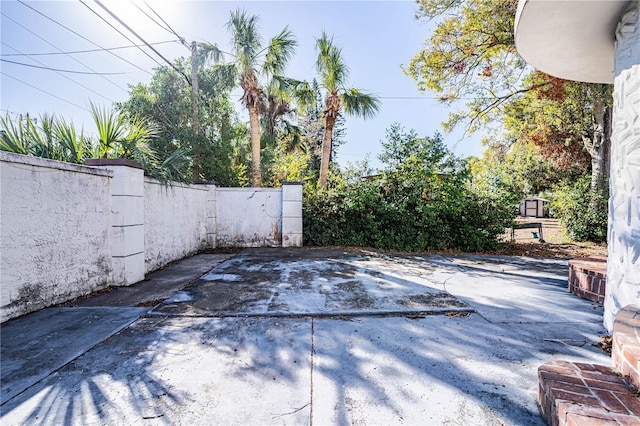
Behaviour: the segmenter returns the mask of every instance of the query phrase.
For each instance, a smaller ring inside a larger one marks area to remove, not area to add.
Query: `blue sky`
[[[229,38],[225,26],[231,10],[240,7],[259,17],[260,32],[266,41],[288,24],[299,42],[295,55],[286,73],[294,78],[311,80],[314,76],[315,40],[325,29],[343,49],[344,58],[350,69],[351,85],[382,97],[381,109],[377,117],[367,121],[348,117],[346,123],[346,143],[339,149],[337,161],[343,165],[363,158],[369,152],[374,166],[386,128],[397,121],[407,129],[414,129],[422,136],[432,136],[450,111],[433,99],[435,94],[418,92],[414,81],[402,73],[400,65],[405,64],[420,50],[430,33],[430,25],[414,18],[416,7],[414,1],[263,1],[241,2],[213,1],[169,1],[145,0],[180,36],[189,41],[218,43],[223,49]],[[51,53],[125,46],[133,44],[88,8],[91,8],[133,41],[140,41],[103,11],[95,0],[59,1],[24,1],[2,0],[0,4],[1,18],[0,71],[1,113],[57,114],[90,132],[92,125],[87,109],[90,101],[102,105],[128,98],[127,85],[149,81],[150,74],[163,60],[148,49],[144,49],[149,55],[136,48],[113,51],[128,62],[104,51],[91,53],[15,56],[19,53]],[[143,0],[130,1],[101,0],[105,5],[149,43],[177,40],[175,36],[155,23],[141,12],[136,5],[158,20]],[[462,139],[460,131],[445,136],[445,142],[458,156],[481,155],[480,134]],[[154,46],[168,60],[189,55],[189,51],[176,41]],[[84,72],[117,73],[103,76],[50,71],[11,63],[7,60],[36,66]],[[63,24],[81,37],[58,25],[43,15]]]

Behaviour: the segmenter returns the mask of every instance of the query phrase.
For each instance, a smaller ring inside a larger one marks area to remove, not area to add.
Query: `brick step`
[[[600,303],[604,303],[606,287],[606,277],[607,259],[600,257],[589,257],[589,258],[570,259],[568,263],[569,268],[568,287],[570,292],[580,297],[588,299]]]
[[[636,307],[632,305],[628,305],[617,313],[614,323],[613,332],[612,355],[612,362],[613,368],[629,381],[633,387],[640,390],[640,308]]]
[[[640,426],[640,352],[640,306],[628,305],[619,311],[615,319],[613,330],[612,367],[599,365],[564,361],[553,361],[540,366],[538,370],[539,386],[539,401],[543,417],[551,426],[625,425]]]
[[[553,426],[602,425],[640,425],[640,400],[633,391],[628,382],[622,378],[612,369],[605,366],[564,361],[553,361],[540,367],[538,371],[539,383],[539,400],[543,416],[548,423]]]

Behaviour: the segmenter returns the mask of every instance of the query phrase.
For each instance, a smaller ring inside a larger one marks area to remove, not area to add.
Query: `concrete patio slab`
[[[297,257],[290,257],[291,250],[283,249],[248,250],[219,266],[154,309],[151,314],[168,315],[213,316],[347,316],[410,314],[445,312],[474,312],[470,306],[438,288],[428,277],[433,267],[424,261],[421,265],[398,265],[393,259],[370,255],[365,252],[348,252],[325,249],[297,250]]]
[[[0,405],[51,374],[89,349],[135,321],[147,309],[141,308],[131,308],[121,309],[105,307],[75,309],[71,308],[47,308],[17,320],[7,322],[0,327],[1,375],[1,390]]]
[[[140,320],[28,390],[18,401],[14,400],[2,407],[2,424],[76,424],[80,425],[97,424],[119,425],[152,424],[193,425],[218,424],[306,424],[310,415],[310,365],[311,347],[310,320],[244,319],[154,318]]]
[[[602,308],[566,292],[566,261],[504,257],[418,255],[396,255],[362,251],[314,249],[292,250],[249,250],[220,265],[185,290],[203,289],[189,293],[179,291],[158,309],[94,345],[69,362],[0,404],[0,422],[4,425],[41,424],[185,424],[410,424],[543,425],[536,406],[538,365],[557,358],[608,365],[611,360],[595,345],[606,332],[602,325]],[[229,287],[250,283],[264,292],[246,292],[247,298],[218,298],[214,286]],[[415,295],[440,295],[447,300],[446,308],[420,299],[418,309],[399,302]],[[26,333],[25,337],[44,347],[41,354],[29,360],[34,364],[42,362],[51,343]],[[10,322],[2,325],[2,374],[5,381],[5,328]],[[364,310],[358,307],[356,301],[374,299]],[[74,339],[59,337],[60,342],[74,347]],[[323,315],[347,310],[349,315]],[[352,296],[343,285],[351,281]],[[19,376],[10,376],[10,382],[19,383]],[[372,306],[382,306],[374,317]],[[178,303],[186,294],[193,299]],[[30,315],[15,321],[26,323]]]
[[[221,263],[233,256],[232,254],[220,253],[201,253],[185,259],[175,262],[145,276],[145,280],[134,285],[122,287],[113,287],[106,291],[98,292],[87,297],[81,297],[66,303],[62,306],[154,306],[195,280]]]

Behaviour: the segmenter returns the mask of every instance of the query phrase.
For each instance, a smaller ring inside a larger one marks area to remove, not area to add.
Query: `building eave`
[[[622,13],[631,1],[627,0],[520,0],[515,21],[515,44],[520,56],[534,67],[546,73],[564,79],[596,83],[613,83],[614,75],[614,47],[616,26]]]

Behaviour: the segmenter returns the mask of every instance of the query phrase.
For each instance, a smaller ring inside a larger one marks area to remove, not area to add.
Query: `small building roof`
[[[564,79],[596,83],[614,83],[614,48],[616,27],[623,12],[631,1],[627,0],[519,0],[515,23],[515,44],[520,56],[537,69],[554,76]]]
[[[540,198],[542,197],[533,196],[535,197],[528,197],[523,199],[522,201],[539,201],[548,202],[551,200]]]

